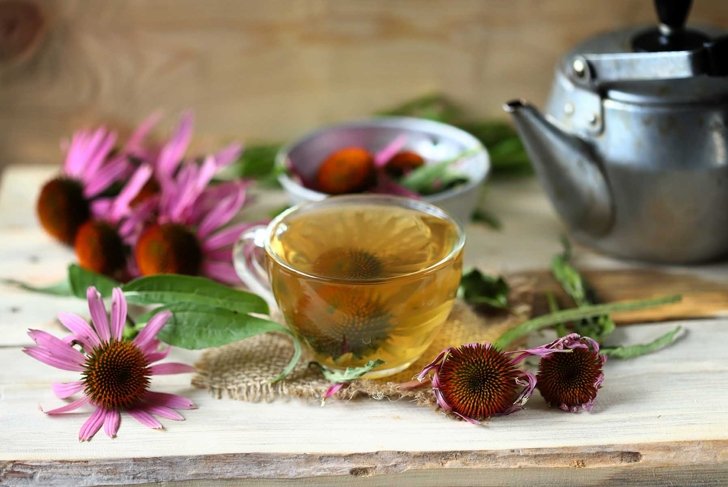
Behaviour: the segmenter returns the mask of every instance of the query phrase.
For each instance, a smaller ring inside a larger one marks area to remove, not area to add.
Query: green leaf
[[[275,382],[282,379],[292,371],[298,362],[302,354],[301,344],[291,332],[283,325],[266,319],[238,313],[224,309],[184,303],[179,303],[161,307],[154,311],[169,310],[174,314],[167,324],[160,332],[157,338],[170,345],[188,349],[200,349],[220,346],[261,334],[271,332],[282,333],[292,338],[294,349],[293,356],[282,372],[271,381]]]
[[[563,253],[555,256],[552,260],[551,267],[552,274],[557,281],[578,307],[594,304],[594,294],[576,268],[570,263],[571,255],[571,248],[569,240],[563,237],[562,241],[564,248]],[[615,330],[616,325],[609,315],[602,315],[577,321],[572,327],[572,331],[584,336],[588,336],[600,342]]]
[[[478,153],[482,150],[478,148],[465,151],[450,159],[434,163],[423,165],[407,174],[400,182],[401,185],[411,190],[423,195],[431,194],[442,191],[456,184],[468,181],[467,177],[457,171],[452,169],[452,164]]]
[[[283,205],[285,206],[278,207],[272,210],[268,213],[269,218],[274,218],[284,211],[285,211],[291,207],[290,205]]]
[[[185,303],[177,303],[161,307],[156,311],[167,310],[172,312],[173,316],[159,334],[159,339],[171,345],[187,349],[200,349],[220,346],[267,332],[277,332],[290,335],[290,331],[282,325],[266,319],[238,313],[229,310]]]
[[[509,307],[508,299],[509,287],[506,281],[500,276],[496,277],[481,273],[478,269],[473,269],[463,274],[458,292],[458,296],[467,303],[473,305],[483,305],[497,309],[505,309]]]
[[[323,375],[329,382],[336,383],[346,383],[358,379],[367,373],[385,363],[383,362],[385,361],[378,359],[368,361],[365,365],[358,367],[349,367],[342,371],[331,369],[323,365],[316,362],[311,363],[319,367]]]
[[[501,230],[503,225],[501,221],[493,214],[483,209],[478,208],[472,213],[471,218],[472,222],[477,223],[481,223],[495,230]]]
[[[71,264],[68,268],[68,279],[72,295],[82,299],[86,299],[87,287],[94,286],[100,292],[103,297],[110,297],[114,287],[121,287],[120,283],[106,276],[85,269],[75,264]]]
[[[407,101],[399,105],[379,113],[380,115],[391,116],[405,116],[423,118],[448,123],[452,123],[461,116],[461,110],[447,98],[444,95],[435,93],[423,96]]]
[[[547,292],[546,297],[550,312],[553,313],[559,311],[559,306],[557,301],[555,297],[552,292]],[[565,336],[570,333],[563,321],[554,325],[554,328],[558,336],[561,337]]]
[[[568,309],[552,313],[528,320],[507,331],[492,344],[502,350],[515,340],[525,336],[535,331],[567,321],[571,321],[621,311],[629,311],[659,306],[678,302],[682,299],[682,295],[672,295],[663,297],[651,299],[627,301],[606,304],[586,306],[580,308]]]
[[[680,332],[683,328],[679,326],[650,342],[643,344],[609,347],[602,347],[600,351],[607,356],[622,359],[628,359],[633,358],[660,350],[668,346],[676,341]]]
[[[248,146],[242,154],[239,170],[240,177],[247,178],[260,179],[269,176],[274,170],[276,156],[283,144],[259,144],[261,145]]]
[[[14,279],[0,279],[0,281],[4,284],[12,286],[29,291],[42,294],[58,296],[73,296],[68,279],[62,281],[52,285],[46,286],[36,286]]]
[[[499,120],[476,120],[456,123],[457,126],[475,136],[488,149],[492,170],[494,176],[507,175],[524,175],[533,173],[529,159],[524,147],[514,128],[509,123]]]
[[[268,306],[262,298],[249,292],[234,289],[207,278],[173,274],[160,274],[136,279],[126,284],[122,288],[128,301],[135,304],[167,304],[181,303],[196,304],[221,308],[242,313],[253,313],[268,314]]]

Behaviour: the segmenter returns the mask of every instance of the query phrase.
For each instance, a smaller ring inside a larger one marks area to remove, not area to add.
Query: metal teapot
[[[695,30],[684,28],[692,0],[655,0],[660,23],[658,28],[633,28],[605,34],[587,40],[565,55],[558,64],[545,116],[524,100],[509,101],[503,109],[511,113],[537,174],[556,209],[576,239],[605,252],[619,256],[659,262],[690,263],[715,259],[728,254],[728,35],[715,29]]]

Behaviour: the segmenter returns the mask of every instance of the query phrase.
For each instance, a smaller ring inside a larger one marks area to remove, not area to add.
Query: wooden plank
[[[126,129],[160,106],[173,112],[192,106],[199,114],[199,147],[233,138],[256,139],[289,139],[326,122],[361,117],[425,92],[446,91],[475,114],[502,117],[501,104],[512,97],[527,97],[543,105],[557,58],[579,41],[598,32],[636,23],[655,23],[655,14],[649,1],[619,0],[589,4],[576,0],[543,3],[530,0],[493,1],[453,0],[446,2],[397,1],[283,0],[230,0],[200,3],[194,0],[175,0],[98,2],[94,0],[22,0],[22,4],[36,4],[44,21],[40,29],[31,22],[9,16],[0,32],[18,33],[26,29],[38,30],[23,49],[15,47],[12,36],[0,36],[0,49],[10,53],[0,64],[0,164],[59,161],[58,141],[80,126],[107,121]],[[694,4],[691,21],[728,26],[728,13],[723,0],[703,0]],[[13,2],[1,2],[0,9],[8,9]]]
[[[689,333],[676,345],[661,352],[630,361],[610,360],[605,369],[606,381],[593,414],[568,414],[549,408],[536,394],[524,412],[493,420],[479,428],[410,403],[367,401],[329,401],[326,406],[296,401],[261,404],[212,399],[202,390],[190,390],[188,376],[155,377],[153,388],[189,395],[201,408],[187,413],[185,423],[166,422],[169,430],[163,433],[148,430],[125,417],[119,439],[113,441],[100,434],[90,444],[74,441],[85,414],[53,418],[45,417],[34,405],[52,406],[60,402],[51,395],[49,383],[74,378],[75,374],[51,369],[21,354],[18,348],[0,348],[0,385],[2,392],[0,411],[4,426],[0,431],[0,460],[58,462],[99,459],[260,453],[302,456],[313,453],[342,455],[383,451],[502,451],[526,449],[595,448],[610,445],[721,441],[728,441],[728,413],[725,408],[728,377],[723,351],[728,335],[726,319],[683,323]],[[620,341],[642,341],[666,331],[672,324],[620,328],[614,338]],[[189,352],[175,351],[173,358],[191,359]],[[717,453],[706,446],[704,453],[707,460]]]
[[[728,316],[728,283],[705,279],[685,272],[675,273],[657,269],[638,269],[623,269],[583,270],[582,274],[586,282],[594,291],[599,302],[608,302],[650,298],[678,294],[683,297],[680,302],[656,308],[613,314],[613,319],[619,324],[639,323],[712,317]],[[550,311],[547,295],[551,295],[556,298],[561,308],[573,307],[574,303],[566,294],[548,271],[527,271],[515,275],[533,279],[536,296],[534,303],[534,314],[544,314]]]
[[[325,454],[304,456],[248,454],[199,455],[192,463],[188,457],[135,458],[133,463],[122,460],[77,461],[49,464],[31,461],[7,463],[3,467],[8,485],[18,485],[30,479],[48,486],[116,484],[122,479],[130,484],[146,482],[191,480],[262,479],[312,479],[318,486],[327,477],[333,482],[324,485],[340,485],[344,478],[348,485],[374,485],[442,485],[474,485],[514,485],[513,479],[530,480],[541,485],[624,485],[628,480],[630,485],[656,485],[690,479],[689,485],[723,485],[728,479],[728,457],[724,453],[728,448],[728,442],[720,442],[603,446],[598,448],[517,450],[498,452],[487,451],[411,452],[384,451],[375,453],[342,455]],[[716,452],[706,465],[705,450]],[[543,466],[547,466],[552,470],[544,476]],[[476,479],[487,479],[484,484]]]

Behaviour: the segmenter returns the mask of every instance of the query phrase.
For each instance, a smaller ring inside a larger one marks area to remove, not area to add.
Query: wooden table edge
[[[607,445],[571,447],[465,451],[386,451],[340,454],[314,453],[261,453],[257,452],[199,455],[78,460],[0,460],[0,484],[5,485],[18,485],[37,481],[45,485],[83,485],[85,479],[93,478],[95,484],[129,484],[164,481],[248,479],[297,479],[327,477],[360,477],[385,476],[420,470],[444,472],[454,469],[500,470],[519,469],[594,469],[607,468],[640,471],[649,470],[653,476],[663,469],[701,472],[707,466],[713,481],[728,480],[728,440],[693,441]]]

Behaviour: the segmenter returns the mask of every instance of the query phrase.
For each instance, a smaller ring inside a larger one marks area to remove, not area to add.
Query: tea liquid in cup
[[[307,344],[317,362],[335,370],[361,366],[372,360],[379,359],[385,362],[366,377],[382,377],[405,369],[427,349],[452,308],[461,276],[464,235],[457,223],[436,207],[419,201],[389,196],[359,195],[336,197],[296,207],[279,216],[267,227],[263,242],[265,250],[268,276],[273,295],[290,329]]]

